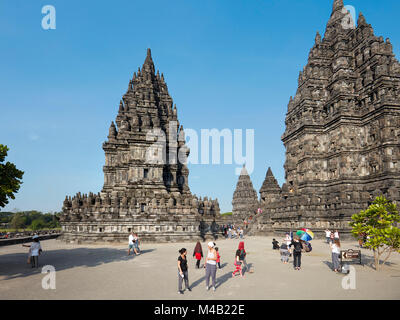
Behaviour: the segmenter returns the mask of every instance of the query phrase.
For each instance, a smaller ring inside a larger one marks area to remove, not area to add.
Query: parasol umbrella
[[[314,237],[314,236],[313,232],[309,229],[305,229],[304,233],[302,234],[300,239],[306,241],[311,241]]]
[[[301,229],[297,231],[296,234],[297,235],[300,237],[303,236],[304,233],[305,235],[306,231],[302,229]]]

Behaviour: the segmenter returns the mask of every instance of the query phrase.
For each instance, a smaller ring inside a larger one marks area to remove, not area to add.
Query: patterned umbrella
[[[309,229],[302,229],[303,232],[304,230],[303,234],[302,234],[300,239],[306,241],[311,241],[314,237],[314,236],[313,232]]]
[[[303,229],[301,229],[297,231],[296,234],[297,235],[300,237],[304,235],[302,234],[305,234],[306,231]]]

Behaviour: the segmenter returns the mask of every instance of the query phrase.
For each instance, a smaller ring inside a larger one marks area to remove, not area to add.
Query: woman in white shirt
[[[326,237],[326,241],[329,245],[331,235],[331,231],[328,229],[325,230]]]
[[[339,270],[340,265],[339,264],[340,246],[340,241],[337,239],[335,239],[333,243],[330,243],[330,244],[332,255],[333,271],[338,272]]]
[[[285,241],[287,246],[289,246],[291,243],[291,238],[289,233],[286,233],[286,235],[284,241]]]
[[[216,286],[216,275],[217,267],[216,263],[217,257],[216,250],[214,249],[215,245],[213,242],[209,242],[208,245],[208,255],[207,253],[205,260],[206,276],[206,290],[209,290],[209,281],[210,275],[212,279],[213,291],[217,290],[216,289],[215,284]]]
[[[339,234],[338,230],[335,230],[334,235],[334,239],[339,239]]]

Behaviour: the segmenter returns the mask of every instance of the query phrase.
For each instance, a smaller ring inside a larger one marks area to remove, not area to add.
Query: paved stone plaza
[[[192,254],[195,243],[181,243],[143,244],[141,248],[144,254],[136,257],[127,255],[127,245],[80,245],[66,244],[57,240],[41,241],[44,252],[40,259],[40,265],[49,264],[56,268],[56,290],[42,290],[42,280],[45,275],[26,264],[27,250],[20,245],[0,247],[0,299],[192,299],[400,299],[400,254],[393,254],[384,270],[378,273],[371,268],[372,252],[362,249],[365,266],[355,265],[356,273],[356,290],[344,290],[341,285],[344,275],[336,274],[330,270],[331,260],[329,246],[321,240],[312,240],[313,252],[303,254],[301,271],[294,271],[291,264],[285,265],[280,262],[279,252],[272,250],[271,237],[251,237],[244,239],[247,251],[247,263],[252,265],[255,273],[247,273],[244,278],[232,277],[234,254],[240,240],[217,240],[223,268],[217,272],[217,292],[205,291],[204,270],[194,269],[195,261]],[[177,264],[178,250],[183,247],[188,248],[189,268],[189,279],[193,290],[182,295],[177,293]],[[342,248],[359,248],[355,241],[342,242]],[[207,250],[204,243],[203,251]]]

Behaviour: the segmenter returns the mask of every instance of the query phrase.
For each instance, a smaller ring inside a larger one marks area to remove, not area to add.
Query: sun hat
[[[214,243],[213,242],[209,242],[208,245],[208,246],[213,248],[214,247]]]

